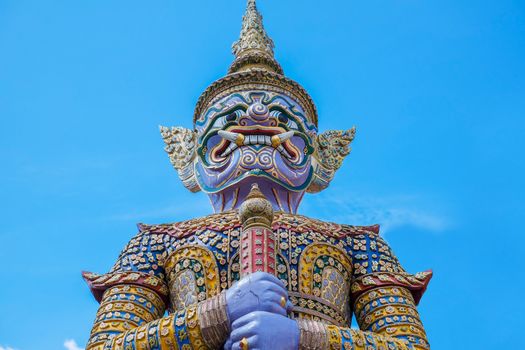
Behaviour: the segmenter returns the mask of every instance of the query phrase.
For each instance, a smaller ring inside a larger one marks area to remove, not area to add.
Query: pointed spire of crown
[[[262,16],[258,10],[256,4],[256,0],[248,0],[246,12],[243,18],[242,28],[239,40],[233,44],[232,49],[235,59],[229,70],[229,74],[256,69],[274,72],[282,75],[283,71],[281,67],[274,57],[274,41],[269,37],[264,28]]]
[[[243,18],[242,28],[239,40],[234,43],[232,47],[233,54],[238,58],[251,51],[258,51],[258,53],[267,55],[270,57],[274,58],[274,42],[267,34],[264,28],[263,22],[263,18],[257,8],[255,0],[248,0],[246,12]]]
[[[293,98],[305,110],[307,119],[316,126],[318,121],[317,111],[314,103],[307,91],[298,83],[284,76],[283,70],[274,57],[274,43],[264,29],[262,16],[258,11],[255,0],[248,0],[246,12],[243,17],[242,29],[239,40],[234,43],[232,48],[235,59],[228,71],[228,75],[212,83],[201,95],[197,103],[194,114],[194,123],[203,123],[206,110],[227,94],[236,92],[240,89],[250,90],[259,89],[283,93]]]

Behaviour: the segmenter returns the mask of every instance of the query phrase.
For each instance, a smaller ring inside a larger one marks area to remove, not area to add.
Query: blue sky
[[[267,29],[276,43],[276,54],[287,75],[305,85],[318,105],[321,130],[358,127],[352,153],[328,190],[321,194],[306,197],[300,211],[306,215],[353,224],[382,223],[385,236],[405,266],[412,273],[433,267],[435,276],[419,307],[434,349],[468,349],[517,348],[524,309],[522,303],[512,299],[523,294],[524,216],[525,54],[525,5],[523,1],[452,0],[284,1],[259,0]],[[204,1],[0,0],[0,221],[0,350],[79,350],[87,340],[97,306],[80,277],[80,270],[103,272],[110,268],[121,248],[136,232],[135,223],[176,221],[210,213],[211,209],[205,195],[187,193],[167,160],[157,126],[161,124],[191,127],[193,108],[198,97],[207,85],[224,74],[231,61],[230,45],[238,36],[245,1]]]

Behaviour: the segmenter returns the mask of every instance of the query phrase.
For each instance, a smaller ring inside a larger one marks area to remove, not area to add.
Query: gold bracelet
[[[304,319],[297,320],[300,332],[299,350],[326,350],[330,349],[330,343],[328,333],[326,326],[322,323],[310,320]]]
[[[218,295],[200,303],[197,312],[203,339],[207,346],[212,349],[220,348],[230,333],[230,324],[227,311],[226,300],[226,296],[225,292]]]

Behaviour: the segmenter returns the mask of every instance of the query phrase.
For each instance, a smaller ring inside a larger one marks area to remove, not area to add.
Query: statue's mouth
[[[300,159],[300,151],[293,144],[290,140],[294,135],[295,131],[288,131],[279,127],[239,127],[238,126],[225,130],[220,130],[217,134],[223,139],[212,152],[212,157],[224,159],[237,149],[243,147],[271,147],[278,151],[283,158],[293,163]]]
[[[196,174],[200,187],[208,193],[216,193],[249,177],[265,178],[278,184],[291,191],[298,191],[304,189],[311,181],[313,169],[309,163],[310,155],[313,151],[309,136],[301,131],[280,126],[244,125],[231,125],[223,128],[210,131],[200,140],[200,145],[197,151],[201,158],[202,162],[196,162]],[[210,138],[214,138],[212,148],[208,149],[207,145]],[[212,160],[208,164],[207,160]]]

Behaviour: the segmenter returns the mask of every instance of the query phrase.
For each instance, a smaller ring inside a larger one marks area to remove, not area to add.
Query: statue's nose
[[[248,108],[247,112],[248,116],[255,120],[256,121],[263,122],[268,120],[269,116],[269,111],[267,107],[261,103],[258,102],[253,104]]]

